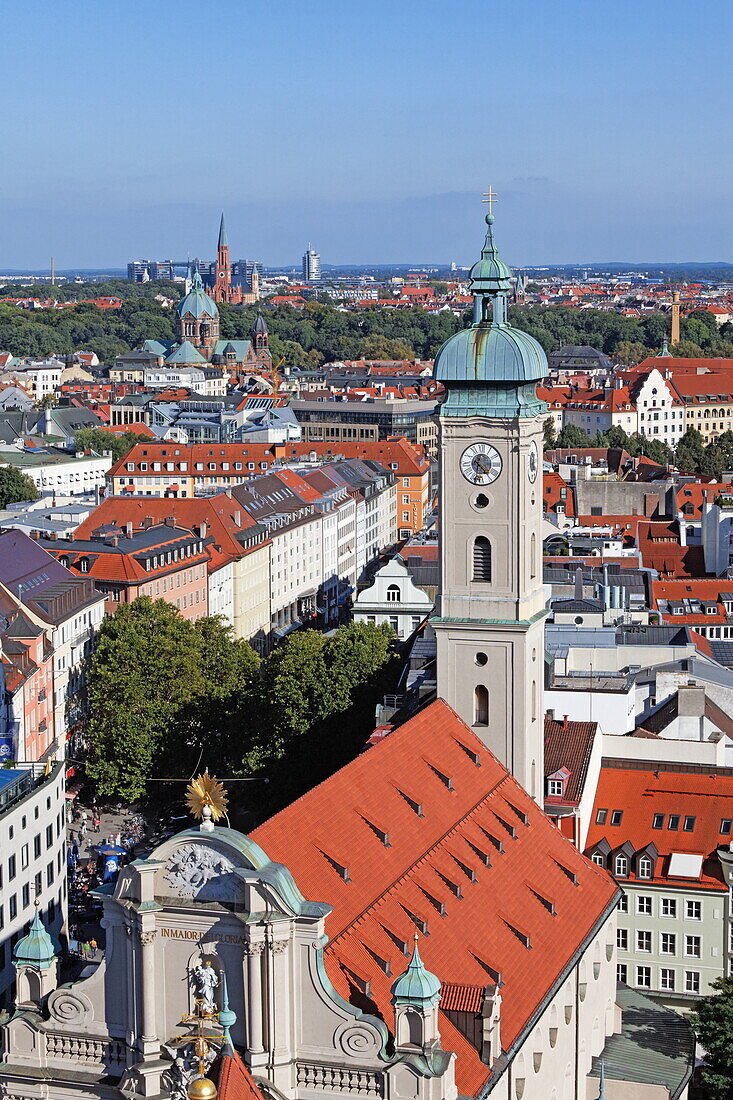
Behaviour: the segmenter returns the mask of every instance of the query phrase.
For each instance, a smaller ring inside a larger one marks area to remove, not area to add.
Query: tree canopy
[[[74,439],[76,450],[93,450],[100,454],[107,450],[111,451],[115,461],[125,456],[134,444],[138,442],[149,442],[148,436],[132,431],[117,433],[101,428],[83,428],[76,432]]]
[[[156,299],[157,295],[176,301],[182,294],[181,284],[163,281],[140,284],[118,279],[99,284],[0,288],[0,349],[21,356],[91,350],[106,364],[150,338],[169,340],[175,339],[175,314]],[[313,368],[324,362],[365,358],[433,358],[444,341],[471,321],[469,311],[457,318],[449,310],[433,314],[421,308],[344,310],[322,295],[300,310],[284,304],[272,310],[264,302],[246,306],[219,304],[222,338],[248,338],[258,311],[265,306],[273,356],[291,366]],[[534,336],[548,353],[565,345],[589,345],[608,354],[617,363],[631,364],[658,353],[669,330],[669,317],[659,312],[631,318],[617,312],[542,305],[510,308],[510,322]],[[718,328],[712,315],[700,309],[682,320],[680,344],[671,349],[674,356],[733,357],[733,323]],[[2,298],[20,295],[77,302],[65,309],[26,310],[4,303]],[[114,295],[123,299],[120,309],[104,310],[82,300]]]
[[[702,1074],[702,1084],[706,1100],[728,1100],[733,1094],[733,979],[722,977],[711,983],[715,993],[699,1002],[690,1019],[702,1047],[706,1053]]]
[[[2,466],[0,470],[0,509],[6,509],[10,504],[22,501],[34,501],[40,498],[40,494],[33,480],[26,474],[12,466]]]
[[[328,637],[313,629],[295,632],[262,661],[247,642],[233,638],[231,629],[215,617],[189,622],[167,602],[141,597],[103,620],[89,673],[88,772],[101,795],[133,801],[149,793],[148,781],[168,777],[188,778],[200,765],[219,775],[261,776],[268,780],[267,794],[257,796],[261,805],[281,804],[347,761],[360,747],[373,728],[374,707],[383,690],[382,677],[390,663],[393,636],[389,628],[358,624],[341,627]]]

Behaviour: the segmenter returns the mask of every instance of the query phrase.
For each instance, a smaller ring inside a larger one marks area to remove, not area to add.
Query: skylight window
[[[668,821],[668,829],[674,831],[678,830],[679,826],[680,819],[680,815],[676,814],[670,814]]]
[[[656,813],[653,815],[652,828],[659,830],[663,828],[664,818],[664,814]]]
[[[610,823],[612,826],[616,826],[620,825],[623,817],[623,811],[619,810],[613,810],[611,816]]]

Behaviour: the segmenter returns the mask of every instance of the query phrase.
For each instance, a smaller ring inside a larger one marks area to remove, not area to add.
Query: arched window
[[[639,859],[637,873],[639,878],[644,879],[650,879],[652,876],[652,860],[647,856],[643,856]]]
[[[409,1008],[400,1014],[398,1029],[398,1041],[401,1046],[411,1045],[409,1046],[421,1047],[423,1042],[423,1021],[421,1016],[416,1012]]]
[[[400,602],[401,598],[401,595],[399,586],[395,584],[388,585],[386,597],[388,602]]]
[[[491,582],[491,545],[487,537],[479,536],[474,540],[473,549],[473,581],[486,582]]]
[[[629,867],[629,862],[627,857],[623,855],[617,855],[615,859],[615,868],[614,872],[617,877],[625,877],[628,875]]]
[[[537,566],[536,561],[537,557],[536,534],[533,532],[531,536],[530,547],[530,575],[533,580],[536,576],[537,572]]]
[[[475,688],[474,697],[474,726],[487,726],[489,719],[489,700],[487,688],[483,685],[479,685]]]

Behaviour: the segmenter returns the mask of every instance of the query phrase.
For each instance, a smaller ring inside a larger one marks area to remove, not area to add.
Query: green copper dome
[[[473,266],[470,273],[471,289],[473,294],[496,292],[502,290],[510,291],[511,287],[512,274],[510,269],[500,258],[494,241],[493,232],[494,215],[486,214],[487,232],[481,257]]]
[[[197,270],[193,275],[191,290],[181,301],[176,309],[180,318],[189,314],[198,319],[206,314],[212,318],[218,316],[218,309],[215,302],[205,291],[200,275]]]
[[[412,1004],[423,1006],[436,1004],[440,997],[441,985],[439,979],[425,968],[421,958],[416,939],[412,958],[407,969],[392,985],[392,996],[395,1004]]]
[[[17,941],[13,957],[16,964],[32,965],[40,968],[46,969],[52,965],[56,956],[56,947],[51,937],[44,927],[40,919],[38,911],[36,911],[28,933]]]
[[[512,287],[511,271],[499,256],[493,233],[494,215],[486,216],[487,232],[481,257],[471,270],[470,290],[474,298],[474,316],[472,325],[451,337],[439,350],[434,363],[434,377],[446,386],[447,398],[441,409],[442,416],[536,416],[546,410],[545,404],[537,398],[536,385],[548,375],[548,363],[542,346],[529,334],[510,325],[507,318],[508,296]]]

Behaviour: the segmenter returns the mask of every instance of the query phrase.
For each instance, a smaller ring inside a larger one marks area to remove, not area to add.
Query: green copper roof
[[[17,942],[13,956],[15,964],[24,964],[46,969],[52,965],[56,956],[56,948],[51,937],[42,924],[38,911],[36,911],[28,933]]]
[[[190,365],[205,364],[207,360],[190,341],[185,340],[166,357],[165,362],[166,365]]]
[[[221,216],[218,243],[218,248],[228,247],[227,237],[224,218],[224,213],[222,212]]]
[[[487,232],[480,260],[472,267],[470,289],[474,297],[474,320],[470,327],[454,335],[442,347],[435,358],[434,377],[445,385],[448,395],[441,409],[442,416],[535,416],[544,412],[545,406],[536,396],[536,386],[548,373],[547,359],[541,345],[527,333],[510,325],[507,319],[507,301],[512,285],[511,271],[500,259],[493,235],[493,215],[486,216]]]
[[[395,1004],[414,1004],[422,1006],[436,1004],[440,997],[441,985],[439,979],[425,968],[421,958],[416,940],[412,957],[407,969],[392,985],[392,996]]]
[[[512,272],[500,258],[494,240],[493,231],[494,215],[486,214],[487,229],[486,236],[480,259],[473,265],[470,275],[472,293],[477,294],[481,293],[490,294],[501,290],[510,291],[512,283]]]
[[[212,318],[218,316],[218,309],[215,302],[205,291],[200,274],[197,270],[193,275],[191,290],[181,301],[177,308],[178,315],[182,317],[189,314],[198,319],[206,314]]]

